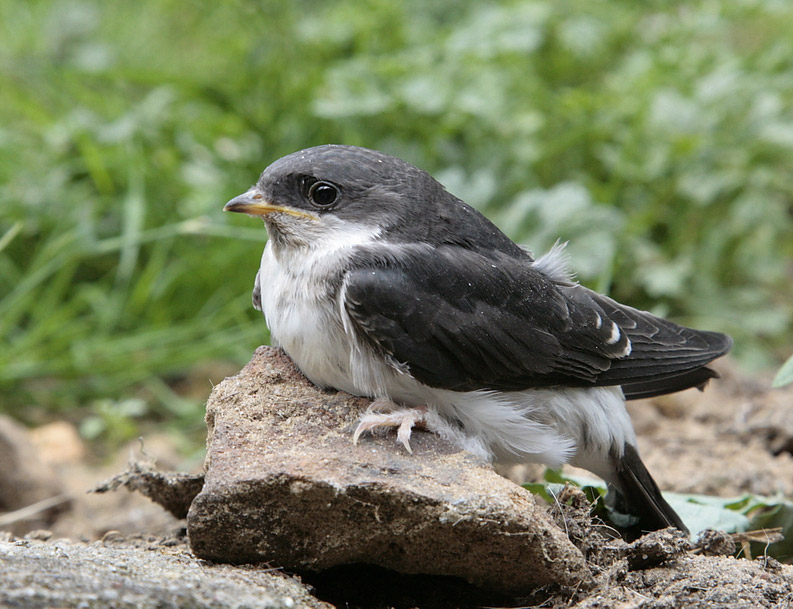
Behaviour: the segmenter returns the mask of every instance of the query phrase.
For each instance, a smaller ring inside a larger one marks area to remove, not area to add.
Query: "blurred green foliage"
[[[676,2],[507,1],[491,3],[285,0],[228,2],[153,0],[114,4],[96,0],[0,1],[0,408],[23,417],[81,406],[94,410],[89,435],[108,425],[108,400],[145,399],[147,415],[183,421],[200,417],[200,404],[187,405],[169,386],[203,360],[243,360],[267,338],[264,322],[250,307],[250,291],[265,233],[254,220],[220,212],[224,201],[248,187],[268,163],[296,149],[327,142],[363,145],[398,155],[432,172],[453,192],[481,209],[517,240],[539,252],[563,238],[582,282],[627,302],[697,326],[728,331],[737,339],[736,354],[755,367],[778,362],[793,343],[793,214],[793,4],[778,0],[747,0]]]

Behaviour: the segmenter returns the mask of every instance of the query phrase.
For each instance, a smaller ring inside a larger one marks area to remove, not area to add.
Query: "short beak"
[[[263,216],[272,213],[282,213],[298,217],[316,220],[316,216],[310,213],[288,207],[274,205],[265,201],[261,193],[254,187],[248,191],[232,199],[226,203],[223,209],[225,211],[244,213],[254,216]]]

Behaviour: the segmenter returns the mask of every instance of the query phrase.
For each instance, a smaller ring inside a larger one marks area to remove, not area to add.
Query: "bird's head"
[[[465,205],[450,194],[427,173],[401,160],[377,151],[352,146],[324,145],[293,153],[276,161],[264,170],[256,184],[246,192],[232,199],[225,205],[224,210],[263,217],[271,238],[279,245],[311,245],[329,239],[337,239],[353,235],[374,237],[388,232],[408,230],[417,238],[437,225],[436,217],[451,203]]]

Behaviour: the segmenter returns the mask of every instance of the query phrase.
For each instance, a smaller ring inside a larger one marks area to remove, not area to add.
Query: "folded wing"
[[[732,340],[724,334],[693,330],[621,304],[576,284],[556,282],[532,266],[532,260],[494,252],[484,254],[460,247],[444,246],[430,250],[418,248],[397,259],[389,256],[363,258],[347,276],[344,283],[344,306],[356,332],[376,350],[407,366],[413,376],[427,385],[463,391],[479,389],[515,390],[554,385],[581,386],[621,385],[628,399],[663,394],[703,384],[716,374],[704,366],[729,350]]]

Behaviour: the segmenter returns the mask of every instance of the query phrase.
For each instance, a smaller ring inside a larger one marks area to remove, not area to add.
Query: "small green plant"
[[[793,383],[793,356],[791,356],[782,366],[778,371],[773,381],[773,387],[777,388]]]
[[[105,399],[95,401],[91,408],[92,413],[81,420],[79,428],[80,433],[83,438],[93,441],[101,439],[112,446],[118,445],[135,437],[138,432],[138,421],[147,414],[147,406],[145,401],[137,398],[130,398],[117,402]]]

